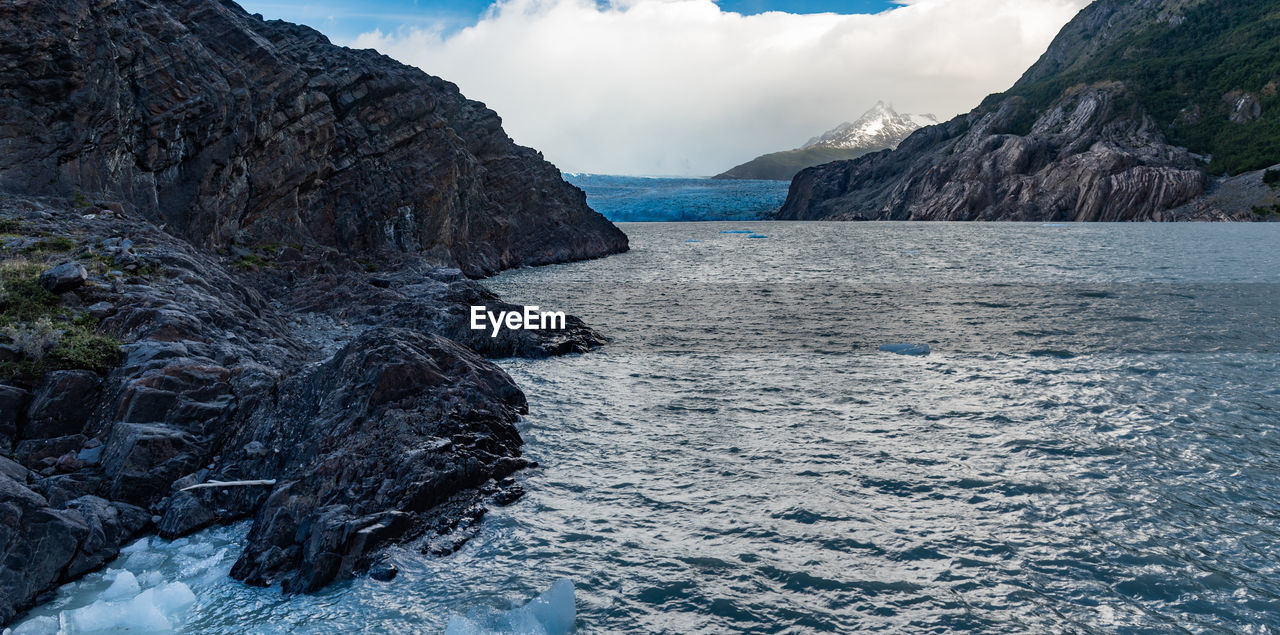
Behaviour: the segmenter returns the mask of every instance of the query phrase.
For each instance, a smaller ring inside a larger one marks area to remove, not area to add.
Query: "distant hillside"
[[[1274,0],[1096,0],[1066,25],[1045,53],[1008,92],[991,96],[969,113],[913,133],[894,150],[806,169],[795,177],[779,219],[910,220],[1060,220],[1083,221],[1256,220],[1274,217],[1278,198],[1265,169],[1280,162],[1280,4]]]
[[[897,113],[891,106],[879,102],[854,122],[846,122],[810,140],[799,148],[763,155],[713,177],[719,179],[791,180],[801,169],[834,161],[853,159],[872,152],[894,148],[913,131],[923,126],[938,123],[932,115],[905,115]]]

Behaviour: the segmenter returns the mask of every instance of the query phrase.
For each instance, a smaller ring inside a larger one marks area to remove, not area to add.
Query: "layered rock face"
[[[465,99],[452,84],[374,53],[338,47],[310,28],[250,16],[233,3],[214,0],[175,0],[170,2],[6,0],[0,2],[0,189],[65,196],[77,193],[122,203],[197,245],[317,242],[349,253],[420,252],[478,277],[512,266],[545,264],[599,256],[626,250],[626,236],[587,206],[583,192],[561,180],[558,170],[533,150],[515,145],[502,130],[499,117],[482,104]]]
[[[1133,104],[1123,85],[1114,83],[1075,88],[1035,119],[1028,134],[1012,133],[1030,114],[1023,100],[1011,97],[992,112],[971,114],[915,133],[895,151],[878,153],[858,160],[820,166],[798,174],[778,218],[797,220],[994,220],[1097,221],[1177,220],[1170,211],[1203,194],[1208,181],[1188,151],[1168,145],[1151,118]],[[1230,216],[1208,210],[1196,218],[1225,220]]]
[[[1194,154],[1169,140],[1169,130],[1194,138],[1207,124],[1237,134],[1255,123],[1260,106],[1233,90],[1236,99],[1212,114],[1191,101],[1203,82],[1179,83],[1171,79],[1191,73],[1226,74],[1232,62],[1223,61],[1222,73],[1186,68],[1182,56],[1195,56],[1196,50],[1169,51],[1165,41],[1205,48],[1207,64],[1229,59],[1220,52],[1232,48],[1234,24],[1216,24],[1209,0],[1099,0],[1083,10],[1062,31],[1043,56],[1008,93],[993,96],[969,114],[915,132],[896,149],[800,171],[777,218],[792,220],[979,220],[1086,221],[1260,220],[1258,210],[1272,206],[1275,195],[1259,190],[1257,196],[1209,196],[1225,183],[1205,175],[1204,163],[1213,158]],[[1245,0],[1233,9],[1232,20],[1248,24],[1249,11],[1264,11],[1266,2]],[[1261,182],[1261,169],[1244,180]],[[1264,68],[1257,77],[1270,78]]]

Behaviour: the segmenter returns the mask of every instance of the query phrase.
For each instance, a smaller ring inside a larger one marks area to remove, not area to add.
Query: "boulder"
[[[173,482],[191,471],[202,462],[207,450],[195,437],[180,429],[162,424],[141,424],[120,422],[114,424],[104,446],[102,457],[102,472],[108,478],[107,491],[111,499],[137,505],[147,505],[159,495],[169,491]]]
[[[42,273],[38,280],[40,285],[49,292],[58,295],[72,291],[83,285],[88,279],[88,272],[82,265],[72,262],[60,264]]]

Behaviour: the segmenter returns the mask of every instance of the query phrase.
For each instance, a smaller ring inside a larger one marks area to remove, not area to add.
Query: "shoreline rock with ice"
[[[555,355],[589,350],[605,340],[575,317],[559,332],[518,331],[491,338],[468,330],[469,304],[514,310],[472,279],[508,268],[592,258],[627,250],[626,236],[585,204],[585,197],[535,151],[513,144],[495,113],[463,97],[453,85],[375,53],[334,46],[312,29],[250,15],[232,3],[200,0],[155,3],[34,0],[0,5],[0,33],[11,45],[1,52],[0,137],[0,257],[18,285],[0,295],[0,308],[22,322],[0,342],[0,626],[10,622],[50,588],[103,566],[131,536],[152,531],[175,537],[215,524],[253,517],[255,525],[236,575],[250,582],[310,591],[367,566],[370,555],[383,543],[474,524],[490,496],[508,500],[506,475],[525,466],[515,426],[525,399],[504,372],[484,357]],[[180,490],[213,479],[274,481],[271,485]],[[47,356],[63,338],[76,345]]]

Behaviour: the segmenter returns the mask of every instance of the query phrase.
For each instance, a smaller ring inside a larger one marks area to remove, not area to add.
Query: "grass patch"
[[[20,361],[0,363],[0,380],[34,381],[47,372],[57,370],[86,369],[101,374],[117,363],[122,355],[119,340],[96,333],[97,320],[91,316],[76,314],[62,304],[57,297],[39,285],[38,278],[45,268],[44,264],[23,259],[14,259],[0,263],[0,332],[9,343],[21,349],[25,355]]]
[[[251,253],[238,259],[232,264],[236,267],[243,270],[255,270],[270,265],[267,261],[257,254]]]
[[[0,233],[9,234],[17,234],[21,233],[22,227],[21,221],[11,218],[0,218]]]
[[[24,253],[32,254],[53,253],[66,253],[71,251],[78,246],[78,242],[70,237],[64,236],[52,236],[43,238],[23,250]]]

